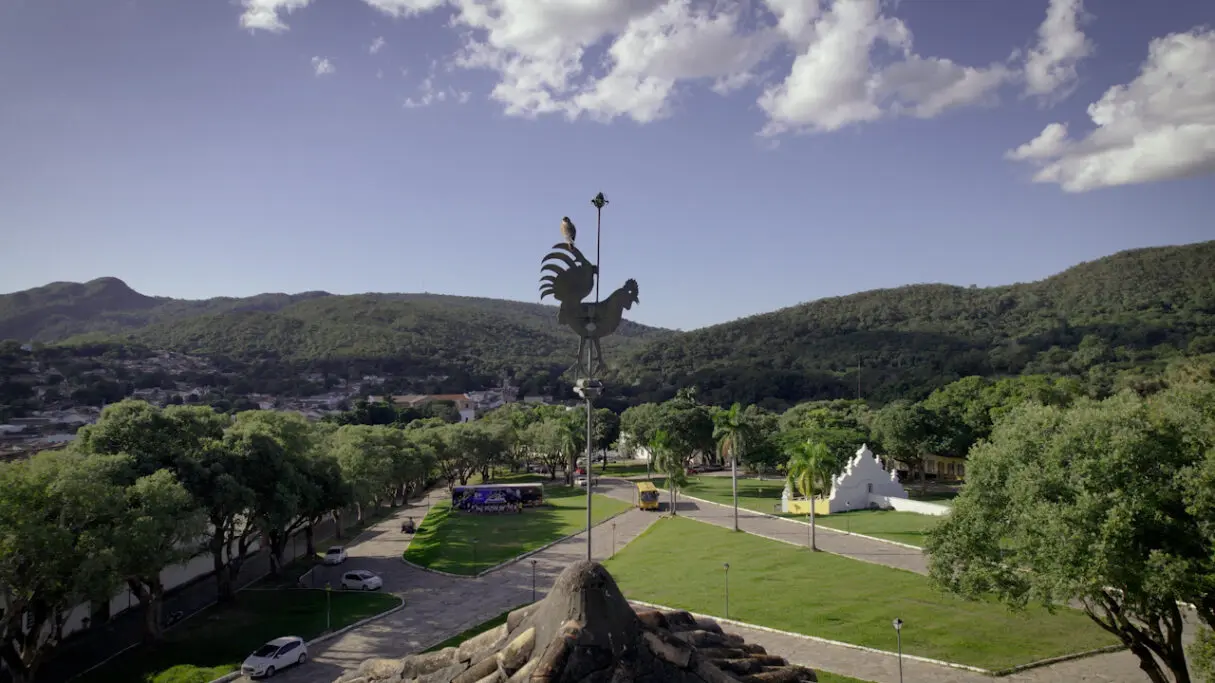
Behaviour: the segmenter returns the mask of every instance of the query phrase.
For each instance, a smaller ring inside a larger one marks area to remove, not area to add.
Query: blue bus
[[[539,483],[522,483],[520,484],[487,484],[471,486],[457,486],[452,489],[452,508],[456,510],[475,512],[497,512],[520,511],[524,507],[538,506],[544,503],[543,485]]]

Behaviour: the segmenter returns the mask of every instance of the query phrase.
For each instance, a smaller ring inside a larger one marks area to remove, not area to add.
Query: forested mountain
[[[578,344],[572,334],[556,322],[556,307],[504,300],[424,294],[372,294],[341,296],[320,292],[296,294],[266,294],[245,298],[219,298],[197,301],[150,297],[140,294],[116,278],[103,278],[85,283],[57,283],[0,297],[0,339],[67,343],[120,342],[193,354],[244,360],[281,360],[296,368],[303,364],[344,375],[343,369],[408,376],[457,375],[496,378],[506,369],[524,380],[538,378],[532,385],[542,387],[571,365]],[[605,342],[605,354],[619,358],[622,349],[670,332],[625,321],[615,337]]]
[[[1132,250],[1076,266],[1039,282],[987,288],[924,284],[825,299],[661,339],[642,347],[622,365],[625,377],[632,381],[637,398],[668,399],[681,386],[698,385],[705,400],[786,403],[806,398],[856,397],[859,372],[861,396],[881,401],[898,397],[921,398],[935,388],[967,375],[1014,375],[1028,372],[1079,375],[1101,387],[1127,368],[1160,365],[1171,357],[1215,351],[1215,241],[1182,246]]]
[[[722,404],[737,400],[780,408],[803,399],[853,397],[860,395],[881,402],[898,397],[917,399],[960,377],[1038,373],[1080,376],[1101,394],[1128,371],[1150,373],[1177,356],[1215,352],[1215,241],[1182,246],[1132,250],[1077,266],[1039,282],[988,288],[927,284],[829,298],[682,334],[628,323],[605,346],[613,366],[608,389],[632,401],[669,399],[681,387],[696,385],[705,401]],[[114,341],[203,355],[309,365],[330,372],[355,374],[364,370],[414,377],[448,374],[473,387],[508,370],[530,387],[560,387],[555,378],[572,363],[576,346],[569,331],[558,326],[554,307],[519,302],[423,294],[374,294],[338,296],[322,292],[187,301],[143,296],[112,277],[85,283],[60,283],[0,297],[0,338],[49,341]]]

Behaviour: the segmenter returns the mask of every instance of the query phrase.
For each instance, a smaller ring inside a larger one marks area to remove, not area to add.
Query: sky
[[[114,275],[145,294],[190,298],[278,292],[427,292],[537,301],[540,259],[560,238],[560,217],[569,216],[588,255],[595,249],[595,193],[605,193],[600,250],[604,295],[634,277],[641,293],[632,320],[689,330],[826,296],[925,282],[986,286],[1032,281],[1122,249],[1215,240],[1215,2],[1205,0],[397,0],[0,0],[0,292]]]

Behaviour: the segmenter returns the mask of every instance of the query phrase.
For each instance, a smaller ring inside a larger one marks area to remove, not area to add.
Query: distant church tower
[[[506,371],[503,370],[501,382],[501,391],[504,403],[512,403],[518,400],[518,388],[511,386],[509,375]]]

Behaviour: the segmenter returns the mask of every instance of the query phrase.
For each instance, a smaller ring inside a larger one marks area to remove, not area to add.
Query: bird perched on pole
[[[561,232],[568,246],[572,247],[576,238],[576,229],[571,220],[567,217],[563,217],[561,224]]]

